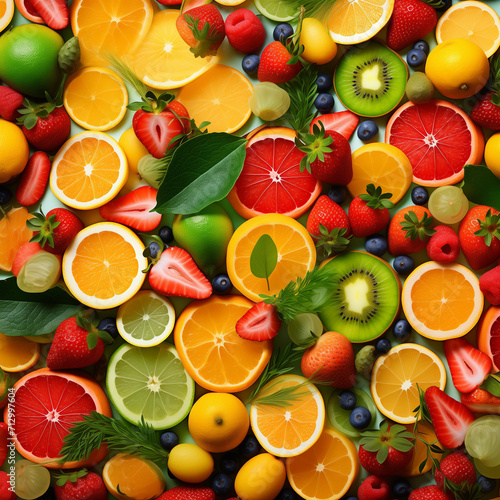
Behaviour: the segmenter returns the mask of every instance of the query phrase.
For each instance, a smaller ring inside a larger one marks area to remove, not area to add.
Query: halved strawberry
[[[0,85],[0,116],[4,119],[10,121],[15,122],[20,115],[18,109],[18,108],[22,107],[23,100],[24,98],[22,94],[14,90],[6,85]]]
[[[69,22],[69,11],[67,3],[65,0],[30,0],[31,4],[49,27],[55,30],[60,30],[66,28]]]
[[[19,203],[25,206],[29,206],[38,202],[42,197],[45,191],[50,172],[51,162],[47,154],[42,151],[36,151],[30,158],[23,172],[16,191],[16,197]]]
[[[461,445],[464,441],[465,435],[469,426],[474,420],[474,416],[468,408],[448,395],[436,386],[431,386],[425,392],[425,401],[429,411],[434,429],[437,437],[442,446],[449,449],[455,448]]]
[[[468,393],[478,388],[490,372],[492,364],[492,362],[489,356],[475,348],[463,338],[457,338],[444,341],[444,349],[455,388],[462,393]]]
[[[500,414],[500,398],[493,395],[487,391],[479,388],[469,393],[461,395],[461,403],[465,406],[472,412],[484,414]]]
[[[168,296],[184,297],[196,299],[204,299],[209,297],[212,293],[212,287],[209,281],[197,266],[194,260],[187,251],[178,247],[169,247],[163,251],[159,260],[152,267],[149,276],[149,283],[153,289],[158,293]]]
[[[152,211],[156,205],[156,200],[157,190],[149,186],[142,186],[122,196],[116,198],[102,206],[99,210],[101,216],[110,221],[120,223],[142,232],[148,232],[154,230],[161,223],[162,215],[156,212]]]
[[[325,130],[332,130],[337,132],[344,136],[348,141],[359,122],[359,117],[350,111],[344,111],[320,115],[313,120],[310,125],[310,133],[313,133],[313,126],[319,122],[323,123]]]
[[[236,323],[236,331],[240,337],[248,340],[259,341],[263,341],[272,339],[277,335],[281,325],[281,321],[278,316],[275,306],[264,302],[260,302],[251,307]]]

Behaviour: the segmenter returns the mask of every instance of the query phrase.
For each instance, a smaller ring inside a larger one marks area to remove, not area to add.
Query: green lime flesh
[[[155,429],[164,429],[173,427],[183,420],[188,414],[193,403],[195,387],[194,381],[185,370],[174,346],[167,343],[163,343],[157,346],[145,348],[124,344],[117,349],[111,357],[108,368],[106,380],[106,388],[111,401],[117,410],[124,419],[136,425],[141,421],[141,417]]]
[[[281,22],[287,22],[293,20],[296,14],[296,9],[284,1],[278,0],[254,0],[255,7],[267,18],[274,21]]]

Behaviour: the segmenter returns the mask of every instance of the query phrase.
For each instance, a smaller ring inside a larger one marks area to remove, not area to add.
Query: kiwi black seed
[[[376,41],[370,42],[352,47],[341,58],[335,71],[334,81],[335,89],[339,99],[346,108],[361,116],[374,117],[381,116],[389,112],[398,105],[405,94],[405,90],[408,73],[407,65],[399,55],[381,43]]]
[[[319,314],[321,320],[327,331],[335,331],[344,335],[355,343],[371,341],[384,333],[390,326],[399,313],[401,283],[390,266],[383,260],[364,252],[347,252],[336,257],[325,264],[334,267],[337,273],[338,286],[333,299]]]

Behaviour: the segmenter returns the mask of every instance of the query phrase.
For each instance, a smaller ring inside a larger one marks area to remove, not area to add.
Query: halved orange
[[[13,261],[18,250],[23,244],[28,242],[34,234],[26,225],[26,221],[33,217],[25,207],[13,207],[0,220],[0,270],[7,271],[11,271]]]
[[[262,300],[259,294],[275,295],[291,281],[295,281],[299,277],[303,278],[315,266],[316,256],[316,250],[313,240],[304,227],[294,219],[284,215],[276,214],[268,214],[255,217],[245,222],[236,229],[227,245],[226,260],[227,271],[231,281],[238,291],[253,301],[257,302]],[[257,277],[252,274],[250,264],[250,257],[255,246],[260,237],[265,234],[269,235],[276,246],[278,255],[276,267],[269,277],[269,287],[266,279]]]
[[[0,332],[0,368],[7,372],[20,372],[28,369],[35,365],[40,356],[40,344],[26,339],[23,337],[5,335]]]
[[[229,66],[218,64],[196,79],[182,87],[178,94],[177,98],[187,109],[191,118],[199,125],[204,121],[211,122],[207,128],[209,132],[221,132],[232,133],[240,129],[248,120],[252,113],[248,101],[252,94],[253,87],[250,81],[239,71]]]
[[[337,500],[343,497],[357,478],[360,466],[356,447],[350,439],[336,430],[329,428],[325,428],[316,443],[309,449],[300,455],[286,459],[286,468],[288,481],[296,493],[306,500]]]
[[[478,333],[477,338],[478,348],[492,359],[492,371],[496,372],[500,371],[500,307],[496,306],[490,306],[482,316],[478,325]]]
[[[174,342],[181,361],[189,375],[201,386],[211,391],[232,393],[245,390],[257,380],[271,357],[273,345],[272,341],[255,342],[244,339],[237,334],[235,328],[236,322],[254,305],[251,301],[243,297],[235,295],[220,297],[214,295],[204,301],[192,301],[178,317],[174,330]]]
[[[273,379],[260,390],[251,406],[250,413],[251,428],[262,447],[271,454],[280,457],[293,457],[303,453],[314,445],[322,433],[325,421],[325,407],[322,395],[313,383],[307,382],[307,378],[296,375],[286,374]],[[268,397],[283,389],[297,386],[295,394],[296,399],[283,406],[278,406],[257,401],[261,398]]]
[[[406,424],[415,423],[414,409],[419,405],[419,387],[424,391],[431,386],[437,386],[444,391],[446,383],[446,370],[440,358],[429,349],[418,344],[410,343],[405,343],[392,348],[386,355],[381,356],[376,360],[371,373],[371,392],[373,400],[382,414],[399,423]]]
[[[64,93],[64,106],[69,115],[77,124],[86,129],[102,131],[111,129],[120,123],[126,112],[128,101],[128,94],[123,80],[113,71],[107,68],[97,67],[84,67],[69,76],[65,84]]]
[[[144,244],[134,232],[123,225],[111,222],[102,222],[88,226],[80,231],[64,253],[62,265],[62,272],[65,283],[72,294],[83,304],[96,309],[106,309],[117,307],[134,296],[143,284],[146,276],[143,270],[147,268],[147,258],[142,255],[145,248]]]
[[[0,0],[0,31],[6,28],[12,20],[15,11],[14,4],[14,0]]]
[[[87,131],[74,136],[64,143],[57,153],[53,160],[50,176],[50,186],[55,196],[66,205],[79,210],[88,210],[100,207],[115,197],[127,181],[128,173],[127,158],[116,140],[106,133],[97,131]]]
[[[479,286],[479,281],[475,274],[463,265],[457,264],[442,264],[432,261],[428,261],[417,267],[405,280],[402,292],[402,306],[406,317],[414,329],[423,336],[435,340],[441,341],[466,335],[477,324],[483,309],[484,298]]]

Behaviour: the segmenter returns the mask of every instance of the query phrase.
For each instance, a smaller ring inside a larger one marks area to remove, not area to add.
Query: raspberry
[[[364,480],[361,484],[358,489],[357,495],[359,500],[389,500],[391,495],[391,490],[389,484],[383,479],[375,475],[371,475]]]
[[[228,15],[225,22],[225,29],[227,38],[231,46],[238,51],[245,53],[250,53],[258,51],[262,46],[265,40],[266,33],[263,24],[253,12],[248,9],[240,8]]]
[[[444,263],[454,262],[458,257],[460,250],[459,238],[455,231],[448,226],[443,225],[439,225],[434,228],[436,231],[431,237],[427,245],[426,250],[429,258],[437,262]]]
[[[490,304],[496,306],[500,305],[500,265],[497,266],[481,275],[479,279],[479,284],[481,291]]]

